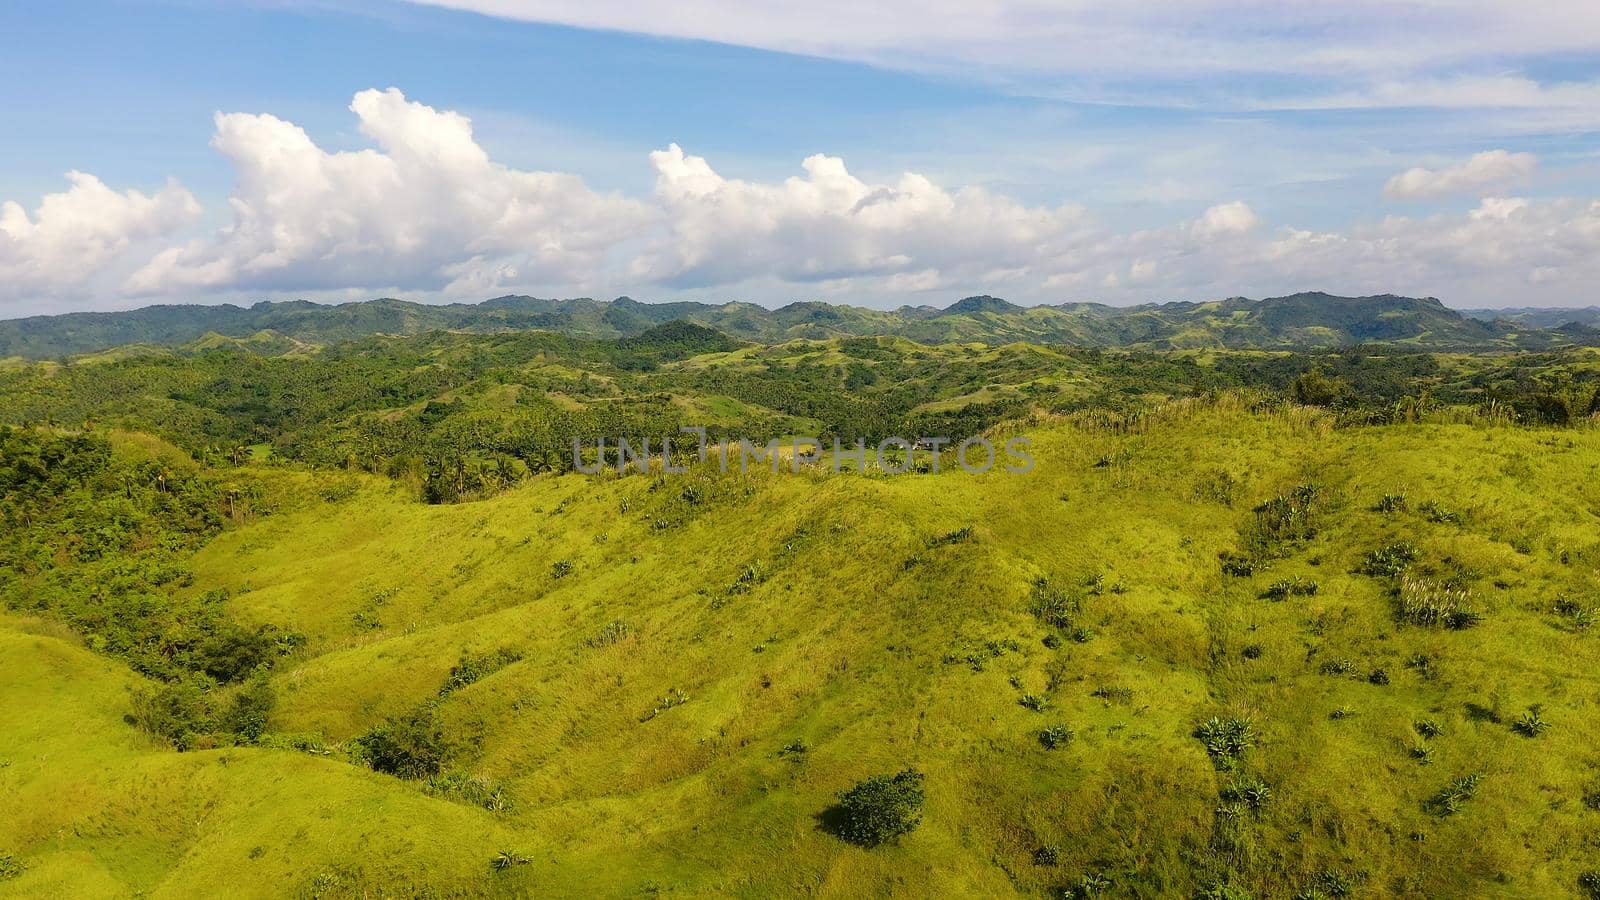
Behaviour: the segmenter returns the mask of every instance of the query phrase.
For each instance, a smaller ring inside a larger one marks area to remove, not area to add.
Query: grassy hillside
[[[215,345],[220,338],[239,338],[259,353],[290,352],[378,335],[407,336],[442,330],[476,333],[502,333],[538,329],[580,338],[611,339],[635,336],[670,321],[685,320],[745,340],[765,343],[890,335],[929,344],[1025,342],[1157,350],[1212,348],[1251,349],[1330,349],[1374,342],[1432,349],[1539,349],[1600,344],[1593,331],[1555,328],[1571,320],[1511,315],[1500,321],[1463,315],[1434,299],[1393,296],[1345,297],[1309,292],[1261,300],[1238,298],[1202,303],[1180,302],[1117,307],[1085,302],[1024,308],[992,296],[967,297],[941,309],[923,306],[886,311],[806,300],[771,309],[748,303],[642,303],[629,298],[551,300],[511,295],[474,304],[428,305],[387,298],[328,306],[301,301],[235,306],[157,306],[124,312],[78,313],[0,321],[0,357],[57,358],[138,343],[160,346]]]
[[[422,506],[387,480],[351,473],[335,483],[255,465],[213,470],[216,479],[260,479],[261,514],[231,517],[183,559],[170,603],[223,595],[225,620],[247,631],[263,624],[304,636],[266,675],[276,700],[254,744],[177,752],[122,720],[152,682],[79,646],[79,633],[20,609],[4,620],[0,773],[9,814],[0,818],[1,894],[189,896],[216,888],[256,895],[1039,895],[1067,890],[1137,896],[1559,896],[1576,894],[1600,847],[1600,763],[1593,746],[1600,651],[1591,622],[1600,554],[1600,433],[1449,424],[1338,428],[1319,410],[1258,411],[1227,399],[1173,403],[1145,415],[1047,416],[1005,428],[1033,439],[1034,472],[865,474],[544,475],[478,503]],[[897,842],[866,850],[836,835],[838,794],[865,778],[911,767],[925,776],[921,825]],[[440,774],[408,779],[374,772],[374,731],[403,736],[418,721]]]

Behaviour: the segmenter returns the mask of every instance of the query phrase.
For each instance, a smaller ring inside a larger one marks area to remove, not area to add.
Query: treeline
[[[1266,391],[1292,402],[1331,408],[1348,424],[1412,421],[1444,408],[1489,410],[1496,419],[1534,424],[1572,424],[1599,413],[1600,362],[1582,352],[1468,355],[1429,354],[1376,345],[1322,353],[1209,352],[1163,353],[1033,346],[919,345],[885,337],[753,346],[697,324],[670,322],[621,340],[584,340],[539,331],[477,336],[437,332],[411,338],[371,338],[340,344],[310,356],[260,356],[238,347],[14,369],[0,373],[0,422],[81,427],[107,423],[157,434],[210,465],[268,456],[321,468],[367,471],[400,479],[428,502],[456,502],[492,494],[535,473],[569,471],[574,440],[590,446],[601,437],[659,444],[692,424],[753,441],[790,434],[875,443],[889,436],[968,436],[1030,411],[1135,410],[1162,399],[1244,390]]]

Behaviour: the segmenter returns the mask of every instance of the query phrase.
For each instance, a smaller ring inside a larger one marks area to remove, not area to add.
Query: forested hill
[[[1597,343],[1600,336],[1586,329],[1561,329],[1461,314],[1434,299],[1383,295],[1351,298],[1313,292],[1258,300],[1244,298],[1117,307],[1091,303],[1022,307],[991,296],[966,297],[943,309],[924,306],[885,311],[816,302],[799,302],[773,309],[739,301],[717,305],[695,302],[643,303],[624,296],[611,301],[504,296],[474,304],[431,305],[387,298],[327,306],[306,301],[262,302],[249,306],[164,305],[123,312],[88,312],[0,321],[0,357],[51,358],[134,344],[176,346],[221,338],[249,340],[258,351],[281,352],[376,335],[410,335],[437,330],[488,333],[540,329],[577,337],[626,338],[668,321],[683,320],[711,327],[737,338],[762,342],[890,334],[925,343],[979,341],[992,344],[1019,341],[1098,347],[1276,349],[1332,348],[1372,342],[1405,344],[1433,349],[1514,349]]]

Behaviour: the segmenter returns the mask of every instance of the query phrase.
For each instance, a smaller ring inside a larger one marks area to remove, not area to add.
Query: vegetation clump
[[[373,770],[408,779],[425,779],[439,774],[449,754],[449,745],[432,705],[425,704],[404,715],[390,718],[356,739],[356,744]]]
[[[1396,541],[1372,551],[1367,554],[1358,570],[1360,573],[1376,577],[1395,578],[1403,574],[1418,557],[1418,551],[1414,544],[1406,541]]]
[[[1262,594],[1263,598],[1277,601],[1281,601],[1293,596],[1313,596],[1318,592],[1319,586],[1317,582],[1296,576],[1291,578],[1279,580],[1270,585]]]
[[[634,630],[630,624],[619,620],[613,620],[605,625],[599,632],[585,640],[585,645],[591,648],[600,648],[609,646],[617,643],[632,635]]]
[[[439,690],[439,697],[445,697],[457,690],[467,687],[492,674],[522,659],[521,652],[509,647],[502,647],[495,650],[476,654],[463,651],[459,660],[451,669]]]
[[[1471,773],[1452,780],[1429,798],[1425,805],[1429,811],[1441,817],[1453,815],[1461,810],[1466,802],[1474,796],[1483,776],[1478,773]]]
[[[490,866],[495,871],[504,871],[531,863],[531,858],[523,854],[510,850],[501,850],[491,859]]]
[[[1481,615],[1467,607],[1469,592],[1464,588],[1454,588],[1444,582],[1422,577],[1404,576],[1397,589],[1397,616],[1401,622],[1422,627],[1441,627],[1453,630],[1460,630],[1473,627],[1481,621]]]
[[[1053,750],[1066,746],[1074,739],[1075,733],[1069,726],[1059,724],[1046,727],[1039,732],[1038,739],[1041,745],[1047,749]]]
[[[1200,741],[1218,769],[1231,770],[1255,742],[1256,737],[1253,724],[1249,718],[1226,718],[1212,717],[1196,728],[1192,735]]]
[[[1512,730],[1525,737],[1534,738],[1542,735],[1549,729],[1549,724],[1542,716],[1542,705],[1535,704],[1518,716],[1511,724]]]
[[[863,847],[872,848],[893,841],[915,830],[921,823],[921,811],[925,798],[923,773],[909,767],[896,774],[872,776],[839,795],[839,803],[833,812],[836,820],[835,832],[842,838]]]

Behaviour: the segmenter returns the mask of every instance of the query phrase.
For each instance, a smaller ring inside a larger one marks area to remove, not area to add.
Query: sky
[[[1435,296],[1455,307],[1600,305],[1600,4],[1587,0],[993,0],[989,2],[658,0],[254,0],[18,0],[0,6],[0,318],[178,302],[343,301],[390,295],[427,302],[475,301],[502,294],[787,302],[816,299],[881,308],[949,302],[983,292],[1026,304],[1092,301],[1120,304],[1322,291]]]

